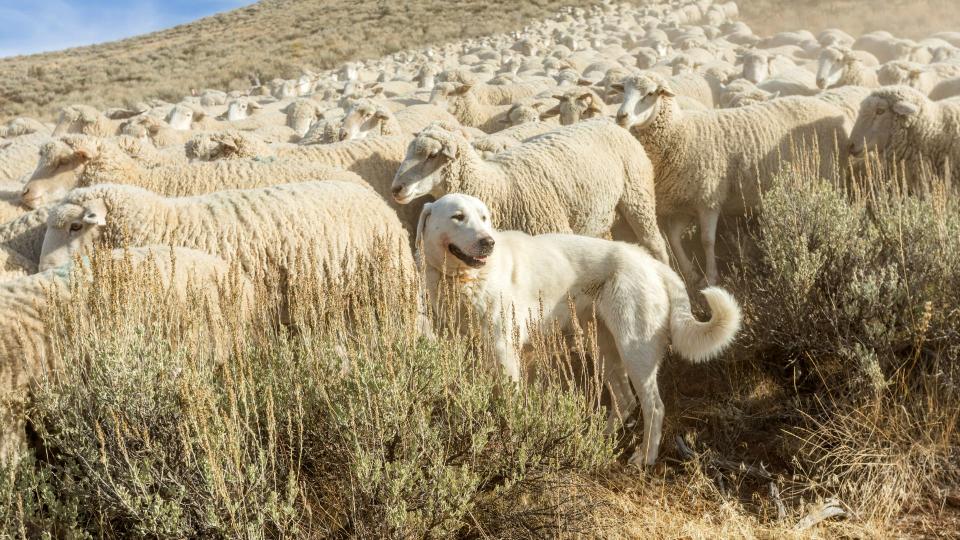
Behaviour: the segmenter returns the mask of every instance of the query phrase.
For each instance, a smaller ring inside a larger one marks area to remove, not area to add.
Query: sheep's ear
[[[255,101],[248,101],[248,108],[254,111],[256,111],[262,109],[262,105]]]
[[[422,208],[419,218],[416,233],[415,245],[417,250],[422,250],[423,232],[426,224],[432,212],[432,203],[426,203]]]
[[[372,95],[375,96],[381,95],[384,91],[383,87],[379,85],[377,85],[369,89]]]
[[[585,79],[582,78],[577,81],[577,85],[582,86],[590,86],[593,84],[592,81]]]
[[[443,143],[441,150],[441,154],[445,156],[450,159],[455,159],[456,155],[455,149],[452,144],[448,143]]]
[[[900,101],[893,105],[892,110],[896,113],[903,116],[909,116],[918,113],[920,109],[917,105],[912,103]]]
[[[379,119],[386,120],[390,119],[390,112],[383,107],[377,107],[374,116]]]
[[[662,86],[658,88],[658,94],[662,96],[673,97],[675,97],[675,93],[669,87],[665,86]]]
[[[561,106],[557,105],[545,111],[540,114],[540,119],[542,120],[560,115],[560,107]]]
[[[913,80],[918,79],[924,72],[924,70],[920,69],[912,69],[909,73],[909,78]]]
[[[624,85],[621,83],[614,83],[610,85],[610,89],[616,92],[623,93],[624,93]]]
[[[563,94],[556,94],[551,96],[554,99],[559,101],[563,101],[564,100],[566,96]]]
[[[452,93],[452,94],[457,95],[462,95],[466,93],[472,88],[472,84],[461,84],[461,85],[454,89]]]

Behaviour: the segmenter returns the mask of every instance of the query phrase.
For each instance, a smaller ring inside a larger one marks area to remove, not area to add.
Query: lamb
[[[68,299],[73,281],[91,282],[94,278],[90,263],[77,270],[68,259],[64,264],[35,275],[0,283],[0,313],[4,313],[0,335],[0,446],[0,464],[16,461],[25,441],[25,421],[23,410],[28,401],[30,383],[56,363],[51,346],[51,331],[44,313],[58,302]],[[217,336],[219,326],[216,321],[223,313],[219,303],[218,286],[226,282],[230,268],[222,259],[191,249],[153,246],[113,250],[106,259],[94,258],[97,274],[106,277],[124,274],[156,279],[169,298],[178,303],[203,301],[208,308],[206,314],[212,319],[206,329],[216,341],[225,342],[226,336]],[[252,286],[244,279],[240,284],[240,307],[242,311],[252,303]]]
[[[658,258],[666,260],[665,246],[656,224],[652,167],[642,147],[625,132],[606,120],[596,119],[561,128],[528,140],[484,161],[461,133],[435,125],[423,131],[411,142],[404,160],[393,181],[393,194],[396,201],[404,205],[426,195],[438,197],[451,192],[459,192],[479,197],[495,211],[498,227],[522,230],[531,234],[566,232],[598,237],[608,235],[618,214],[628,223],[638,242]]]
[[[819,57],[816,83],[818,88],[823,89],[845,86],[860,86],[874,88],[879,86],[876,69],[872,67],[855,51],[834,47],[827,47],[821,53]]]
[[[766,182],[782,165],[783,157],[789,158],[813,143],[823,150],[845,145],[842,111],[836,106],[815,98],[791,97],[737,109],[721,109],[702,113],[684,114],[676,105],[673,93],[666,79],[653,73],[630,77],[624,82],[625,100],[617,115],[617,122],[635,135],[649,154],[656,172],[657,212],[666,221],[668,238],[682,272],[689,278],[694,278],[693,265],[682,248],[681,237],[689,222],[691,212],[695,214],[700,223],[700,238],[705,254],[705,280],[711,285],[717,282],[718,275],[714,250],[717,221],[722,210],[738,213],[757,206],[759,198],[759,182]],[[836,170],[838,157],[827,153],[821,164],[822,174],[831,174]]]
[[[860,113],[850,137],[850,154],[855,157],[862,157],[867,149],[876,151],[883,157],[899,165],[911,178],[918,177],[928,171],[943,177],[949,177],[954,163],[960,162],[960,101],[954,100],[935,102],[915,89],[904,86],[877,89],[862,102]]]
[[[74,187],[108,183],[132,184],[173,196],[204,193],[220,189],[233,189],[250,188],[289,182],[316,180],[334,180],[362,182],[355,174],[321,165],[275,161],[245,161],[233,160],[176,164],[165,167],[146,167],[132,159],[109,141],[76,135],[64,137],[43,147],[37,169],[24,187],[20,200],[26,207],[33,208],[56,201]]]
[[[346,113],[339,131],[339,140],[347,140],[360,139],[372,135],[388,136],[397,135],[411,135],[423,129],[435,121],[458,124],[457,119],[443,108],[432,105],[412,105],[396,113],[391,112],[387,107],[367,98],[362,98],[354,101]]]

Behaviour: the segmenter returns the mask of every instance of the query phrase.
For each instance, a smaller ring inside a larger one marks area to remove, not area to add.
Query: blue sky
[[[212,14],[254,3],[254,0],[0,0],[0,57],[49,51],[119,39],[166,28]]]

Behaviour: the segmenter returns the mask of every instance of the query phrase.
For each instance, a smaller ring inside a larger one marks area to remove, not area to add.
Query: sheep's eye
[[[464,220],[464,215],[462,214],[456,214],[452,216],[452,218],[454,221],[461,222]]]
[[[82,228],[82,224],[78,223],[71,223],[70,227],[69,228],[70,232],[76,232],[81,230]]]
[[[886,113],[886,109],[884,108],[879,108],[875,111],[878,116]]]

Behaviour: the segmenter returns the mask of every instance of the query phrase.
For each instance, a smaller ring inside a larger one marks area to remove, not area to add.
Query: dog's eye
[[[78,223],[72,223],[69,228],[70,232],[76,232],[81,230],[82,228],[82,224]]]
[[[484,215],[482,218],[483,223],[484,222],[488,221],[488,216]]]
[[[464,215],[462,214],[456,214],[452,216],[452,219],[455,221],[460,222],[464,220]]]

